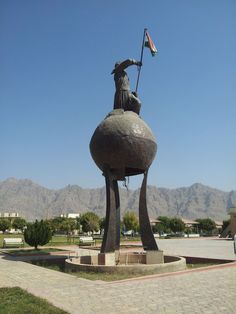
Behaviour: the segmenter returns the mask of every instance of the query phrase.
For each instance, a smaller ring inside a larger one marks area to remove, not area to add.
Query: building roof
[[[217,226],[223,227],[221,226],[223,226],[223,222],[221,221],[214,221],[216,225]]]
[[[157,219],[150,218],[149,221],[150,219],[150,223],[160,223],[161,221]]]
[[[185,224],[194,225],[198,225],[199,223],[199,222],[191,220],[186,219],[182,219],[182,220],[184,223]]]

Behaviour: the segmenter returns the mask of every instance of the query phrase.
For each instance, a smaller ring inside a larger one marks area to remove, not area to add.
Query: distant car
[[[124,236],[133,236],[134,235],[134,231],[133,230],[129,230],[127,231],[123,231],[120,233]]]
[[[166,233],[162,233],[161,232],[160,237],[165,237],[170,235]]]
[[[200,234],[194,233],[190,233],[188,234],[184,234],[184,237],[189,238],[193,238],[200,237]]]

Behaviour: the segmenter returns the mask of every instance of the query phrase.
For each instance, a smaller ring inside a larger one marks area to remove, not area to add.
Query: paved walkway
[[[159,248],[165,252],[165,254],[173,254],[185,256],[203,257],[219,259],[223,259],[236,260],[236,256],[234,253],[233,244],[233,240],[228,240],[216,238],[189,238],[189,239],[186,238],[182,239],[169,239],[157,240]]]
[[[236,300],[235,296],[236,288],[236,263],[230,264],[226,264],[205,270],[201,270],[182,272],[172,274],[153,276],[144,279],[136,279],[110,283],[89,281],[66,274],[17,261],[8,260],[1,256],[0,261],[0,286],[19,286],[36,295],[47,299],[55,305],[68,311],[69,313],[82,314],[143,313],[173,314],[192,313],[220,313],[229,314],[236,313]],[[199,241],[199,246],[205,246]]]

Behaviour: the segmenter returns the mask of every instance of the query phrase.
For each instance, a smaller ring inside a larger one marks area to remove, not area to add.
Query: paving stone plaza
[[[36,295],[46,299],[55,305],[71,313],[79,314],[106,313],[163,313],[167,314],[180,313],[236,313],[236,300],[235,295],[236,287],[236,257],[233,252],[233,242],[219,239],[169,239],[158,241],[159,245],[166,253],[214,258],[231,259],[235,262],[201,269],[189,270],[170,274],[154,275],[145,277],[114,282],[92,281],[75,277],[71,275],[55,271],[18,261],[8,259],[2,254],[0,260],[0,287],[9,287],[18,286]]]

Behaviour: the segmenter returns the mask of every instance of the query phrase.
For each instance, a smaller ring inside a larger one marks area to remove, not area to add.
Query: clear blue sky
[[[148,184],[170,188],[185,186],[198,182],[227,191],[236,190],[236,54],[236,0],[171,0],[121,1],[102,0],[96,1],[66,0],[1,0],[0,5],[0,182],[9,177],[28,178],[49,188],[61,188],[68,184],[77,184],[83,187],[98,187],[104,185],[104,179],[90,156],[89,142],[94,130],[107,113],[112,110],[114,90],[113,78],[110,74],[115,62],[129,57],[139,59],[144,26],[148,28],[149,32],[159,51],[158,55],[154,57],[145,49],[139,89],[139,96],[142,102],[141,116],[152,128],[158,142],[158,153],[150,171]],[[128,72],[133,90],[137,77],[137,68],[131,67]],[[140,178],[131,178],[131,189],[140,185]]]

